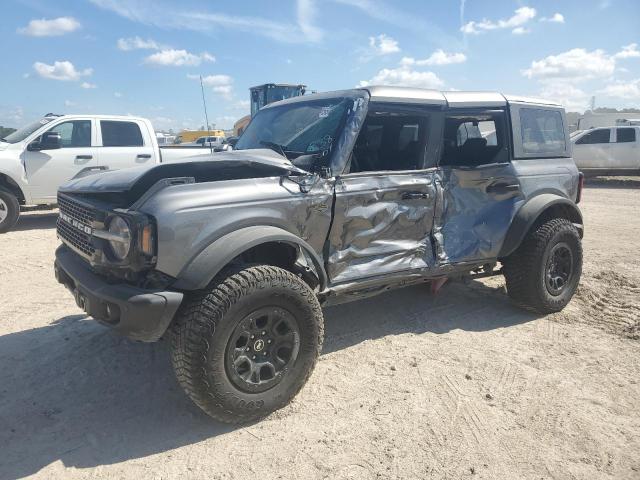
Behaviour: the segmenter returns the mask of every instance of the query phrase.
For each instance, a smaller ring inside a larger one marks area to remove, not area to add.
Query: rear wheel
[[[285,269],[269,266],[248,266],[226,271],[215,280],[209,290],[190,298],[181,309],[173,329],[172,362],[179,382],[194,402],[213,418],[230,423],[246,422],[263,417],[289,403],[306,382],[314,367],[321,348],[323,336],[323,315],[316,297],[307,284]]]
[[[580,237],[576,228],[570,221],[562,218],[555,218],[533,227],[517,250],[503,261],[508,294],[520,306],[542,313],[548,313],[560,311],[568,304],[576,290],[580,279],[582,266],[582,249]]]
[[[19,203],[14,194],[7,190],[0,188],[0,233],[8,232],[16,223],[19,217],[20,211]]]

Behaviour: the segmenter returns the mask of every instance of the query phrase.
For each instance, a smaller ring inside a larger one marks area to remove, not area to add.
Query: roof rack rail
[[[48,113],[43,116],[45,117],[59,117],[63,116],[62,114]]]

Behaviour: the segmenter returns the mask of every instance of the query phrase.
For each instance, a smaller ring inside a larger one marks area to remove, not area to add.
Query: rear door
[[[382,275],[425,270],[434,267],[434,257],[431,236],[435,204],[435,162],[428,162],[435,157],[430,141],[434,120],[428,111],[422,108],[395,107],[371,103],[367,118],[354,147],[347,173],[336,179],[334,213],[328,242],[327,271],[333,284]]]
[[[154,146],[151,140],[150,134],[143,123],[135,120],[99,120],[98,136],[99,144],[98,164],[112,170],[132,167],[155,162],[154,155],[155,155]]]
[[[94,132],[96,123],[90,119],[75,119],[60,122],[48,129],[47,132],[58,132],[61,137],[61,149],[33,151],[25,150],[22,155],[23,160],[34,203],[48,203],[55,200],[58,188],[86,168],[93,167],[97,164]]]
[[[619,127],[614,129],[615,131],[615,142],[611,146],[613,155],[617,160],[621,169],[636,169],[640,168],[640,150],[638,144],[637,131],[637,127]]]
[[[507,113],[504,108],[488,109],[472,109],[452,108],[445,114],[442,157],[440,163],[439,205],[434,228],[439,265],[478,261],[496,257],[515,213],[520,194],[520,185],[513,166],[510,161]]]

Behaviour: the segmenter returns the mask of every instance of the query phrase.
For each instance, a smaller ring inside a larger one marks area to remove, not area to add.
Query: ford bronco
[[[109,171],[73,180],[58,190],[60,246],[55,261],[56,278],[73,292],[78,305],[100,322],[133,339],[152,343],[164,336],[171,342],[172,361],[178,380],[192,400],[212,417],[229,423],[258,419],[287,404],[309,379],[324,341],[322,306],[366,297],[397,287],[424,282],[440,285],[447,278],[505,275],[508,295],[519,305],[543,314],[563,310],[576,290],[581,275],[583,219],[578,207],[583,181],[572,159],[564,109],[555,103],[491,93],[437,91],[396,87],[370,87],[298,97],[272,104],[258,111],[232,152],[217,153],[192,162]]]

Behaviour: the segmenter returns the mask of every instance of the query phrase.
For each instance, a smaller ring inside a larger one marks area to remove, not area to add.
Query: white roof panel
[[[484,92],[462,91],[449,91],[443,93],[450,107],[495,107],[506,106],[507,102],[504,96],[496,92]]]

